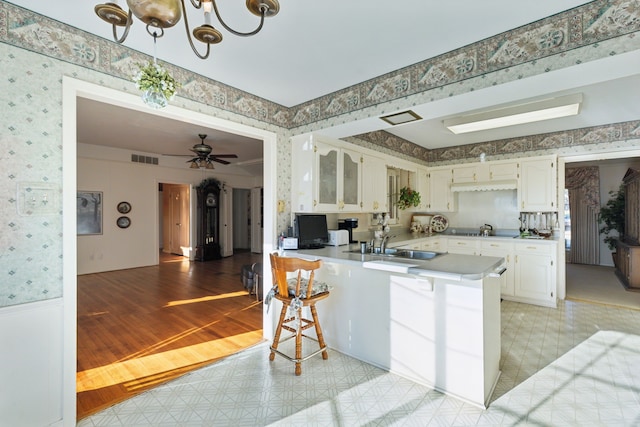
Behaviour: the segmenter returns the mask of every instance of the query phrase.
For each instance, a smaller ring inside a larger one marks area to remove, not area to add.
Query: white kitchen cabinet
[[[484,183],[508,180],[516,180],[518,177],[518,166],[517,162],[488,162],[484,163],[478,163],[456,166],[453,168],[452,177],[453,183],[457,184],[476,183]]]
[[[463,165],[454,167],[452,171],[452,182],[457,184],[460,183],[472,183],[477,181],[477,174],[478,166],[475,164],[471,164],[467,165]]]
[[[447,252],[448,248],[447,239],[436,236],[430,237],[421,241],[420,249],[429,251],[438,252]]]
[[[361,154],[351,150],[340,148],[320,142],[316,142],[316,161],[314,170],[316,179],[317,197],[316,211],[327,212],[357,212],[361,210],[361,187],[362,171]]]
[[[525,159],[520,161],[520,176],[518,188],[518,204],[520,211],[528,212],[543,211],[557,211],[557,160],[555,156],[547,156],[543,158]]]
[[[480,256],[488,256],[501,257],[505,259],[506,272],[501,277],[501,296],[513,296],[515,287],[514,256],[514,246],[513,242],[490,240],[482,240],[480,246]]]
[[[363,155],[362,170],[362,211],[371,213],[382,212],[388,212],[386,184],[386,161],[380,158],[368,155]]]
[[[554,245],[530,242],[518,242],[515,246],[515,256],[514,263],[515,279],[514,296],[517,301],[526,302],[554,307],[556,306],[556,249]]]
[[[430,169],[428,177],[429,179],[429,200],[428,211],[433,212],[455,212],[455,201],[451,190],[452,176],[452,170],[449,166],[445,168],[434,168]]]
[[[516,162],[492,162],[488,164],[489,176],[489,180],[494,181],[515,180],[519,178],[518,163]]]
[[[473,238],[455,238],[449,237],[447,243],[448,252],[453,253],[459,254],[474,255],[479,255],[480,251],[480,240]]]
[[[430,198],[430,188],[429,169],[425,168],[418,167],[416,174],[417,175],[416,180],[417,181],[416,190],[420,193],[421,199],[418,209],[424,211],[429,210]]]
[[[304,135],[292,139],[292,207],[295,212],[360,212],[362,197],[362,168],[361,153],[332,144],[325,139],[312,135]]]

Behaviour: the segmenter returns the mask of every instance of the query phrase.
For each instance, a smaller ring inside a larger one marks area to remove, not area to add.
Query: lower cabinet
[[[420,249],[423,250],[438,252],[447,252],[448,248],[448,243],[446,238],[435,237],[431,237],[431,238],[424,240],[421,245]]]
[[[511,242],[489,241],[481,241],[480,256],[488,256],[501,257],[505,259],[505,264],[507,271],[502,275],[501,288],[501,296],[513,296],[515,291],[514,253],[514,244]]]
[[[556,265],[555,246],[543,244],[516,244],[514,265],[515,279],[514,295],[519,301],[526,302],[554,307],[556,306]]]
[[[557,242],[545,241],[544,243],[530,240],[468,237],[456,237],[437,235],[408,242],[400,242],[392,246],[406,249],[423,250],[461,254],[499,257],[504,258],[507,270],[500,278],[502,298],[519,302],[552,307],[556,307],[556,293],[557,273],[556,260]],[[640,256],[640,247],[637,247],[638,258]]]
[[[448,252],[452,253],[470,255],[479,255],[479,244],[480,242],[476,239],[469,239],[447,238],[447,244]]]

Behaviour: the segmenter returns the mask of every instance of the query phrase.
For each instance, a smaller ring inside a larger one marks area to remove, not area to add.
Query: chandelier
[[[211,14],[213,10],[221,26],[231,33],[238,36],[251,36],[257,34],[262,28],[266,17],[275,16],[279,11],[279,4],[277,0],[246,0],[246,7],[253,14],[260,17],[260,22],[254,30],[249,32],[240,32],[233,29],[222,19],[215,0],[190,0],[193,7],[204,11],[204,24],[193,29],[193,37],[199,41],[206,44],[206,50],[204,54],[199,53],[194,44],[190,32],[184,0],[126,0],[129,9],[127,13],[117,4],[117,1],[96,5],[94,9],[96,14],[107,23],[112,24],[114,42],[123,43],[126,39],[133,21],[132,16],[134,16],[146,24],[146,30],[155,39],[164,35],[164,29],[172,27],[178,23],[183,15],[187,36],[192,49],[199,58],[205,59],[209,56],[211,44],[216,44],[222,41],[222,34],[211,25]],[[118,37],[117,27],[124,27],[122,36]]]

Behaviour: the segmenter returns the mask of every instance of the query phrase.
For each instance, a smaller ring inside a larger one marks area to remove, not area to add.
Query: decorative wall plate
[[[431,224],[433,231],[437,232],[441,232],[445,231],[448,227],[448,219],[442,215],[434,215],[432,219],[431,220]]]
[[[125,201],[118,203],[117,208],[118,212],[124,214],[126,214],[130,212],[131,211],[131,207],[130,203],[129,203]]]
[[[127,228],[131,225],[131,221],[129,217],[123,216],[122,216],[117,219],[117,224],[119,228]]]

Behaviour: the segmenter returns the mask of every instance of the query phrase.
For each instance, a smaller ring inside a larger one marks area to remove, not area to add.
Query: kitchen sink
[[[385,248],[384,252],[381,253],[380,248],[374,248],[374,252],[367,252],[367,254],[390,257],[419,260],[427,260],[432,259],[439,255],[442,255],[442,253],[438,252],[418,250],[414,250],[398,248]],[[351,250],[347,252],[354,253],[361,253],[360,250]]]
[[[394,256],[411,259],[424,260],[432,259],[437,256],[443,254],[438,252],[418,250],[405,250]]]

